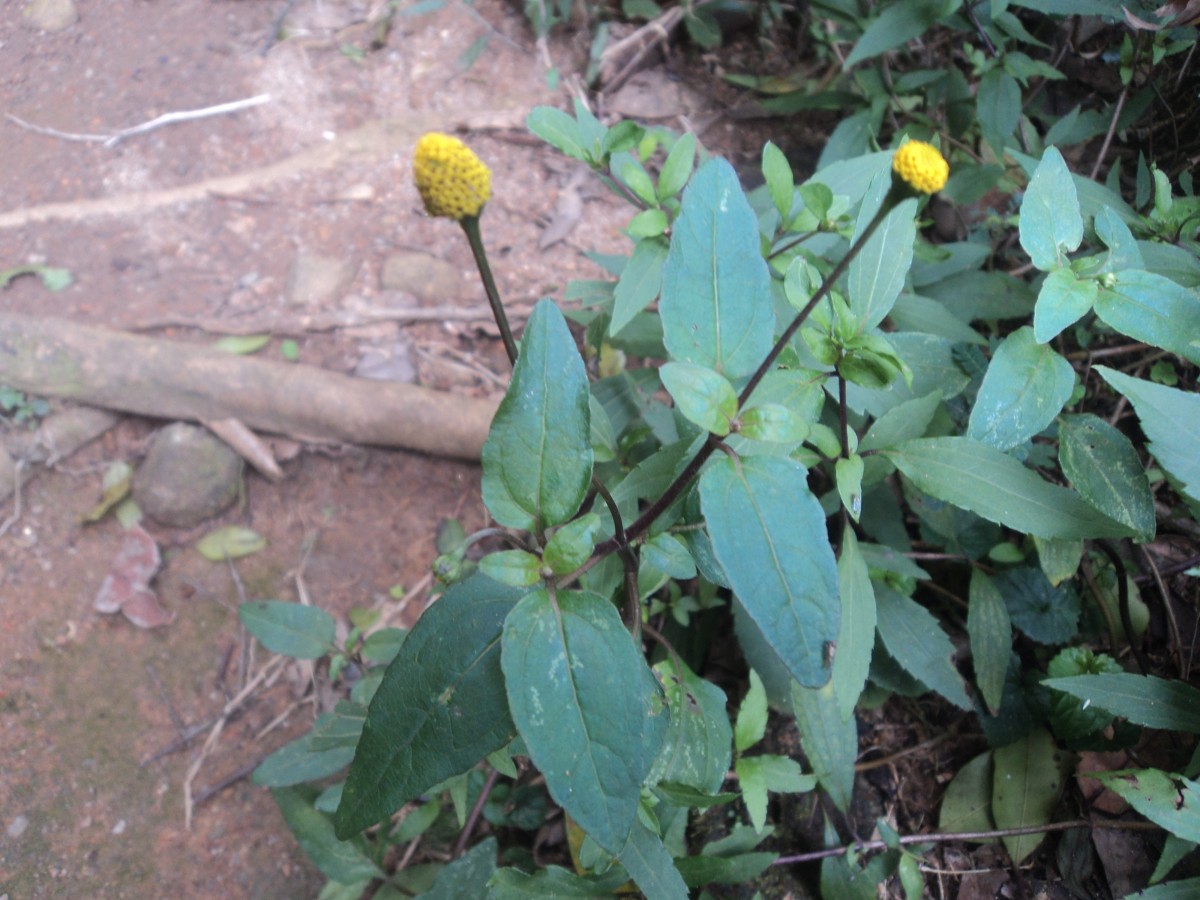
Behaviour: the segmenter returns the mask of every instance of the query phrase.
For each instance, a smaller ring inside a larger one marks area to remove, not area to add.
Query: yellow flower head
[[[457,220],[478,216],[490,197],[490,170],[462,141],[443,133],[427,133],[418,141],[414,156],[414,180],[428,213],[432,216],[448,217]]]
[[[949,165],[936,147],[924,142],[911,140],[896,150],[893,161],[893,170],[908,186],[921,193],[931,194],[943,189],[948,177]]]

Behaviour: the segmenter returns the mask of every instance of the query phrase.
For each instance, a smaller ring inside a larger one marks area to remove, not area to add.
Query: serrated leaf
[[[664,386],[671,395],[680,413],[691,422],[720,437],[728,435],[731,428],[731,421],[736,414],[738,406],[738,397],[733,387],[725,377],[712,369],[687,363],[668,362],[660,367],[659,374]]]
[[[1191,900],[1200,895],[1200,877],[1193,877],[1150,886],[1134,893],[1129,894],[1122,900]]]
[[[252,779],[255,784],[267,787],[288,787],[327,778],[345,768],[354,756],[353,746],[339,746],[324,750],[316,750],[313,746],[313,733],[310,732],[280,748],[266,757],[253,772]],[[325,714],[316,720],[314,728],[322,727],[333,718],[332,714]]]
[[[1060,152],[1054,147],[1048,147],[1038,164],[1025,192],[1020,212],[1019,237],[1021,245],[1029,255],[1036,267],[1044,271],[1054,270],[1067,263],[1066,255],[1079,247],[1083,237],[1083,220],[1075,184]]]
[[[316,794],[315,789],[297,788],[277,788],[272,790],[272,794],[287,824],[308,857],[325,876],[340,884],[352,884],[374,878],[383,878],[383,874],[356,843],[336,839],[331,818],[312,807],[312,799]]]
[[[420,896],[425,900],[459,900],[470,897],[485,897],[488,893],[488,883],[495,871],[498,846],[495,837],[489,837],[473,847],[462,856],[450,862],[437,876],[431,889]]]
[[[831,682],[837,696],[839,713],[843,721],[851,718],[868,676],[874,643],[877,617],[874,593],[871,583],[869,569],[852,528],[848,526],[844,529],[838,567],[841,609],[841,623],[834,656]]]
[[[1200,734],[1200,690],[1184,682],[1167,680],[1152,676],[1142,676],[1126,673],[1111,673],[1047,679],[1042,682],[1046,686],[1066,692],[1127,719],[1132,723],[1146,727]]]
[[[1093,774],[1095,778],[1124,799],[1140,813],[1175,836],[1191,841],[1200,841],[1200,784],[1176,774],[1172,774],[1155,769],[1129,769]]]
[[[573,117],[555,107],[540,106],[534,108],[527,117],[526,124],[530,131],[568,156],[583,161],[589,160],[579,125]]]
[[[541,579],[541,561],[538,556],[523,550],[496,551],[483,557],[479,562],[479,570],[485,575],[500,583],[516,587],[527,587],[538,583]]]
[[[757,852],[725,856],[697,855],[674,860],[676,866],[688,887],[699,888],[711,883],[726,884],[740,884],[750,881],[767,870],[778,857],[776,853],[764,852]]]
[[[993,714],[1000,708],[1012,642],[1012,627],[1003,597],[989,577],[979,569],[973,569],[970,582],[967,627],[974,664],[976,681],[985,702]]]
[[[1193,363],[1200,364],[1200,297],[1195,290],[1184,287],[1158,273],[1135,270],[1116,272],[1113,286],[1101,288],[1095,302],[1095,312],[1106,324],[1136,340],[1146,342],[1183,357]]]
[[[648,900],[689,900],[688,888],[675,866],[671,855],[658,835],[648,829],[645,824],[636,820],[628,841],[618,857],[622,865]]]
[[[768,713],[767,696],[761,679],[752,668],[749,675],[749,687],[740,705],[734,728],[734,741],[736,750],[741,753],[758,743],[765,735]]]
[[[1074,492],[1045,481],[1014,458],[980,442],[966,437],[912,439],[887,454],[887,458],[923,492],[1015,530],[1047,538],[1126,537],[1131,530],[1095,510]]]
[[[701,504],[717,559],[733,586],[734,592],[792,676],[803,685],[813,687],[823,685],[830,677],[825,645],[836,640],[839,617],[836,563],[827,536],[824,513],[809,490],[804,469],[790,459],[759,456],[719,460],[706,469],[700,481]]]
[[[960,768],[944,794],[939,811],[938,830],[945,833],[966,832],[986,832],[996,829],[991,814],[991,806],[993,790],[993,763],[991,750],[979,755]]]
[[[543,900],[548,897],[554,900],[584,900],[588,898],[612,898],[615,890],[628,880],[621,871],[611,871],[602,879],[588,879],[556,866],[548,866],[531,874],[510,868],[498,869],[491,878],[489,900]]]
[[[848,70],[854,65],[894,49],[921,35],[946,12],[946,4],[941,0],[900,0],[900,2],[885,6],[879,16],[869,23],[843,64],[843,69]]]
[[[649,783],[667,782],[686,785],[710,795],[719,789],[729,768],[733,735],[726,710],[726,696],[719,687],[697,676],[680,661],[663,660],[654,667],[663,686],[670,715],[668,731],[647,779]]]
[[[506,745],[517,732],[509,713],[500,662],[500,640],[504,620],[524,592],[476,574],[456,584],[422,614],[387,669],[369,707],[366,725],[347,779],[337,817],[338,835],[346,837],[376,823],[410,800],[451,777],[463,773],[488,754]]]
[[[1053,587],[1039,568],[1021,567],[1002,572],[993,578],[993,584],[1001,593],[1013,625],[1040,643],[1051,645],[1065,643],[1075,635],[1080,609],[1080,601],[1077,594],[1068,587]]]
[[[969,437],[1003,450],[1023,444],[1048,426],[1070,397],[1074,386],[1074,373],[1070,363],[1047,345],[1038,343],[1031,328],[1022,327],[1005,338],[995,353],[985,375],[970,416],[967,432]]]
[[[832,684],[816,689],[805,688],[793,683],[791,690],[791,700],[804,751],[817,779],[839,810],[846,812],[850,809],[855,775],[854,768],[858,752],[857,722],[853,716],[843,717],[839,709],[839,698],[835,695]]]
[[[993,778],[992,815],[998,829],[1011,829],[1042,825],[1050,822],[1071,768],[1070,756],[1058,749],[1052,736],[1044,729],[1038,729],[1024,739],[993,751]],[[1013,863],[1019,865],[1035,850],[1045,837],[1042,833],[1006,836],[1002,839]]]
[[[922,437],[927,429],[942,401],[941,393],[935,392],[905,402],[890,409],[874,422],[861,441],[859,447],[860,451],[884,449],[894,446],[905,441]]]
[[[885,647],[904,670],[960,708],[968,710],[972,708],[961,677],[953,665],[954,646],[933,615],[913,600],[898,593],[886,585],[876,583],[877,629]]]
[[[1099,294],[1099,283],[1093,278],[1078,278],[1068,265],[1049,272],[1039,291],[1034,313],[1033,332],[1038,342],[1047,343],[1068,327],[1076,322],[1091,310]]]
[[[1063,471],[1073,486],[1086,501],[1115,520],[1129,527],[1135,534],[1136,540],[1143,543],[1153,539],[1156,528],[1154,501],[1149,482],[1135,449],[1125,436],[1103,420],[1092,414],[1062,416],[1059,427],[1059,461]]]
[[[505,621],[501,660],[511,714],[533,761],[544,776],[551,796],[601,847],[614,854],[622,852],[635,821],[642,779],[648,767],[641,752],[646,712],[644,705],[631,700],[642,695],[644,662],[625,629],[613,604],[597,595],[580,592],[564,592],[553,599],[544,588],[525,596]]]
[[[496,413],[482,451],[482,494],[490,513],[500,524],[529,531],[568,521],[579,508],[590,483],[593,460],[590,437],[589,390],[585,368],[563,316],[551,300],[542,300],[536,305],[526,327],[511,383]]]
[[[698,169],[683,196],[681,211],[675,223],[663,277],[660,311],[666,347],[675,360],[709,367],[733,380],[751,373],[761,362],[773,344],[774,316],[771,300],[771,275],[762,257],[757,220],[728,161],[716,158]]]
[[[639,239],[628,263],[622,271],[615,288],[612,315],[608,332],[609,336],[615,336],[652,302],[658,297],[662,287],[663,267],[668,255],[668,244],[658,236]]]
[[[696,139],[694,134],[689,132],[680,136],[671,149],[661,168],[656,191],[657,199],[661,202],[681,191],[692,174],[695,157]]]
[[[847,286],[850,307],[857,320],[860,334],[873,328],[885,318],[899,295],[912,263],[914,242],[916,234],[916,198],[908,198],[892,209],[848,267]],[[878,200],[867,199],[860,214],[858,232],[864,230],[869,221],[868,213],[873,214],[874,204],[881,203],[891,184],[891,172],[879,176],[878,185],[872,185],[872,192],[878,192]]]
[[[270,651],[299,659],[317,659],[332,651],[336,627],[334,619],[324,610],[314,606],[275,600],[258,600],[241,604],[238,609],[239,618],[245,628]]]
[[[266,539],[254,531],[243,526],[227,526],[208,533],[197,542],[196,549],[205,559],[214,562],[221,562],[246,556],[260,551],[266,547]]]

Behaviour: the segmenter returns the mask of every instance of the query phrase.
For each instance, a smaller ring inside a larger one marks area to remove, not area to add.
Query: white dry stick
[[[93,134],[65,132],[55,129],[30,123],[11,113],[6,113],[6,118],[16,124],[33,132],[71,141],[101,143],[106,147],[113,147],[125,138],[148,132],[166,125],[235,112],[269,102],[271,98],[269,94],[263,94],[253,97],[198,109],[166,113],[144,123],[121,130],[111,134]]]

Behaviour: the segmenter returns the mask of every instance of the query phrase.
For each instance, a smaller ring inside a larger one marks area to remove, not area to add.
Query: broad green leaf
[[[367,661],[386,665],[394,659],[408,634],[408,629],[389,627],[372,633],[365,638],[360,652],[362,657]]]
[[[253,783],[267,787],[287,787],[326,778],[345,768],[353,758],[354,746],[339,746],[324,750],[316,750],[313,746],[313,732],[310,732],[280,748],[265,758],[255,770],[252,776]],[[314,729],[327,725],[333,718],[333,714],[323,714],[314,722]]]
[[[507,550],[490,553],[482,558],[479,563],[479,570],[486,576],[506,585],[517,587],[527,587],[538,583],[541,579],[541,560],[535,554],[522,550]]]
[[[828,539],[823,511],[809,490],[804,469],[790,459],[756,456],[736,461],[728,458],[714,462],[703,474],[700,484],[701,503],[716,556],[741,602],[783,664],[800,684],[814,688],[825,683],[830,675],[825,645],[837,639],[839,613],[836,563]]]
[[[734,742],[737,752],[741,753],[758,743],[765,735],[768,713],[767,697],[762,681],[757,672],[751,668],[749,678],[750,685],[740,705],[734,728]]]
[[[943,0],[899,0],[899,2],[884,6],[881,14],[867,25],[858,41],[843,63],[843,67],[846,71],[860,62],[870,59],[896,48],[919,36],[948,11],[948,4]]]
[[[993,786],[993,761],[991,751],[987,751],[974,758],[959,769],[944,794],[939,811],[938,830],[945,833],[993,831],[995,827],[991,813]]]
[[[1125,896],[1124,900],[1191,900],[1200,895],[1200,877],[1194,877],[1155,885]]]
[[[637,242],[630,260],[623,270],[615,288],[612,315],[608,332],[610,336],[615,336],[659,295],[662,286],[663,266],[667,257],[667,243],[659,237],[647,237]]]
[[[1088,701],[1080,702],[1078,698],[1061,691],[1050,690],[1047,718],[1058,739],[1068,742],[1079,742],[1111,725],[1115,716],[1109,711]],[[1084,647],[1067,647],[1060,651],[1047,665],[1047,674],[1051,679],[1075,677],[1092,674],[1124,674],[1119,662],[1106,654],[1098,654]]]
[[[954,646],[933,615],[913,600],[882,584],[876,584],[875,589],[878,620],[877,629],[885,647],[904,670],[960,708],[968,710],[972,708],[961,677],[953,665]]]
[[[1200,841],[1200,784],[1176,774],[1171,774],[1155,769],[1130,769],[1092,774],[1095,778],[1124,799],[1140,813],[1175,836],[1191,841]]]
[[[670,717],[666,738],[646,780],[650,783],[667,782],[689,786],[710,795],[720,788],[730,765],[732,732],[726,709],[726,696],[720,688],[690,671],[681,661],[665,660],[654,666],[667,698]]]
[[[967,433],[969,437],[1004,451],[1023,444],[1047,427],[1070,398],[1074,384],[1074,373],[1070,363],[1047,345],[1038,342],[1032,329],[1026,326],[1008,335],[997,349],[985,375],[970,416]]]
[[[810,422],[802,418],[786,406],[776,403],[760,403],[743,411],[739,417],[740,426],[737,433],[746,439],[770,443],[798,444],[806,438],[810,430]]]
[[[421,895],[424,900],[458,900],[469,897],[487,897],[488,883],[496,869],[497,843],[495,837],[489,837],[473,847],[465,854],[449,863],[437,876],[431,889]]]
[[[556,575],[565,575],[582,566],[590,556],[594,547],[601,525],[600,517],[594,513],[588,513],[560,527],[547,543],[543,553],[543,560]]]
[[[627,880],[625,873],[618,871],[611,871],[602,879],[586,878],[556,866],[549,866],[530,874],[511,868],[498,869],[491,878],[489,900],[579,900],[590,898],[612,898],[615,890]]]
[[[212,562],[225,562],[230,559],[235,559],[254,554],[265,548],[267,540],[255,531],[243,526],[226,526],[205,534],[196,544],[196,550],[206,559]]]
[[[979,81],[976,102],[977,114],[983,136],[999,154],[1020,121],[1022,97],[1020,86],[1015,77],[997,66],[986,71]]]
[[[1044,280],[1039,292],[1034,313],[1033,332],[1038,342],[1046,344],[1069,326],[1075,323],[1092,309],[1099,294],[1099,283],[1093,278],[1078,278],[1069,266],[1053,269]]]
[[[871,657],[874,644],[877,615],[874,595],[868,567],[852,528],[847,526],[843,533],[841,552],[837,565],[839,579],[841,610],[841,622],[832,668],[832,684],[837,696],[839,712],[842,720],[851,719],[869,673]]]
[[[778,857],[778,854],[767,852],[756,852],[727,856],[697,855],[674,860],[676,866],[688,887],[699,888],[711,883],[726,884],[739,884],[750,881],[767,870]]]
[[[860,333],[873,328],[885,318],[899,295],[912,262],[916,227],[916,198],[910,198],[903,201],[890,211],[863,248],[850,264],[847,279],[847,286],[850,306],[858,321]],[[865,207],[861,214],[858,229],[860,233],[867,225],[865,218],[868,211]],[[880,179],[882,188],[885,193],[891,182],[890,173]]]
[[[993,584],[1001,593],[1013,625],[1038,642],[1049,645],[1065,643],[1073,638],[1076,632],[1080,610],[1080,597],[1068,586],[1054,587],[1039,568],[1020,567],[1007,570],[993,577]]]
[[[585,149],[585,142],[581,134],[579,124],[568,114],[556,108],[548,106],[538,106],[533,109],[527,117],[526,124],[531,132],[568,156],[583,161],[588,161],[589,155]]]
[[[731,379],[751,374],[772,347],[775,323],[771,297],[771,275],[761,253],[757,219],[744,194],[732,167],[724,159],[715,159],[698,169],[683,196],[681,212],[675,223],[663,275],[662,294],[659,305],[667,349],[675,360],[709,367]]]
[[[909,400],[890,409],[875,421],[862,439],[859,446],[860,451],[885,449],[908,440],[923,437],[943,398],[936,392]]]
[[[1096,213],[1093,224],[1097,235],[1110,250],[1102,270],[1106,272],[1116,272],[1132,269],[1149,269],[1163,273],[1159,269],[1145,265],[1143,253],[1128,226],[1111,208],[1105,207]]]
[[[655,785],[654,792],[661,797],[679,806],[700,809],[705,809],[730,803],[737,799],[738,795],[732,792],[726,792],[714,794],[708,794],[691,787],[674,783],[664,782]]]
[[[1095,303],[1096,314],[1108,325],[1136,340],[1152,344],[1183,357],[1193,363],[1200,364],[1200,297],[1195,290],[1184,287],[1157,273],[1137,270],[1126,270],[1114,274],[1115,283],[1101,289]]]
[[[836,460],[835,467],[835,477],[837,489],[843,505],[853,520],[857,523],[861,514],[862,500],[862,483],[864,471],[864,463],[862,457],[855,453],[848,457],[841,457]]]
[[[312,739],[311,746],[313,750],[320,752],[341,747],[356,747],[365,723],[367,707],[352,701],[345,700],[337,702],[333,715],[319,725],[315,724],[310,734]]]
[[[625,847],[635,820],[642,780],[648,767],[641,754],[646,707],[636,700],[644,694],[644,662],[612,603],[594,594],[567,591],[554,598],[543,588],[526,596],[509,615],[504,626],[502,662],[511,715],[554,800],[604,849],[617,855]]]
[[[590,437],[588,380],[584,365],[562,315],[551,300],[542,300],[536,305],[526,327],[511,383],[496,413],[482,451],[482,494],[489,511],[501,525],[533,531],[569,520],[579,508],[590,483],[593,460]]]
[[[696,137],[689,131],[678,138],[668,154],[660,171],[656,193],[660,202],[678,193],[684,187],[692,173],[695,159]]]
[[[805,688],[793,682],[791,690],[792,707],[800,734],[803,748],[817,779],[839,810],[846,812],[850,809],[858,750],[857,722],[853,715],[844,718],[839,708],[839,699],[830,683],[819,689]]]
[[[1130,530],[1094,510],[1073,491],[1048,483],[1015,459],[987,445],[967,437],[921,438],[905,443],[886,455],[921,491],[1015,530],[1048,538],[1129,537]]]
[[[626,231],[629,236],[636,239],[658,238],[669,228],[669,220],[666,211],[651,208],[635,214],[626,227]],[[662,258],[665,259],[666,247],[665,242],[660,242],[662,249]],[[622,274],[629,270],[628,265]],[[659,268],[659,280],[662,272]]]
[[[769,140],[764,146],[762,157],[762,170],[768,191],[774,205],[785,225],[792,209],[794,195],[794,175],[790,164],[782,150]]]
[[[988,707],[994,714],[1000,707],[1012,643],[1012,627],[1003,597],[989,577],[980,569],[973,569],[971,575],[967,624],[977,684]]]
[[[639,159],[629,152],[619,152],[612,155],[610,162],[610,171],[614,177],[632,191],[635,196],[647,205],[652,206],[657,202],[655,187],[649,174],[642,165]]]
[[[216,341],[213,346],[214,348],[234,355],[247,355],[255,353],[267,345],[271,339],[271,335],[231,335]]]
[[[1082,557],[1083,540],[1072,540],[1046,539],[1034,536],[1034,542],[1037,549],[1039,565],[1048,581],[1056,587],[1066,580],[1073,577],[1078,569]]]
[[[1072,765],[1070,755],[1058,749],[1052,736],[1044,729],[1039,729],[1023,739],[993,751],[993,776],[992,815],[997,829],[1012,829],[1048,824],[1051,820]],[[1004,836],[1003,841],[1014,864],[1021,864],[1045,838],[1043,833]]]
[[[728,435],[731,428],[731,421],[737,412],[738,398],[734,388],[724,376],[712,369],[687,363],[667,362],[660,367],[659,374],[664,386],[671,395],[680,413],[686,418],[703,429],[721,437]]]
[[[305,787],[273,788],[272,794],[288,826],[308,857],[325,876],[340,884],[352,884],[374,878],[383,878],[383,874],[355,842],[340,840],[335,836],[331,818],[313,808],[312,800],[317,794],[315,789]]]
[[[242,625],[270,651],[299,659],[317,659],[334,650],[335,622],[331,615],[318,607],[291,602],[274,600],[259,600],[240,604],[238,611]]]
[[[637,820],[624,847],[618,857],[622,865],[637,885],[647,900],[688,900],[689,895],[687,886],[683,880],[661,838],[647,827],[641,820]]]
[[[1066,255],[1079,247],[1083,237],[1083,220],[1075,184],[1060,152],[1055,147],[1048,147],[1038,165],[1025,192],[1020,212],[1019,233],[1020,243],[1038,269],[1049,272],[1067,263]]]
[[[1194,511],[1200,508],[1200,445],[1200,394],[1185,392],[1131,377],[1103,366],[1097,366],[1096,370],[1115,388],[1129,399],[1138,415],[1143,432],[1150,441],[1148,447],[1180,492],[1191,502]]]
[[[1111,673],[1047,679],[1042,682],[1046,686],[1066,692],[1144,727],[1200,734],[1200,690],[1183,682],[1126,673]]]
[[[388,668],[369,706],[367,720],[337,813],[338,835],[346,837],[382,820],[408,801],[449,778],[465,772],[490,753],[506,745],[517,732],[509,713],[500,665],[500,637],[505,618],[525,592],[477,574],[454,585],[421,615]]]
[[[1153,539],[1156,527],[1154,502],[1149,483],[1141,462],[1129,439],[1102,419],[1092,414],[1062,416],[1059,426],[1059,461],[1063,472],[1080,495],[1093,506],[1132,530],[1140,543]]]
[[[804,774],[799,763],[790,758],[772,754],[764,754],[748,757],[743,756],[737,759],[735,766],[743,799],[755,830],[760,833],[765,829],[768,793],[801,793],[811,791],[817,786],[817,776]]]

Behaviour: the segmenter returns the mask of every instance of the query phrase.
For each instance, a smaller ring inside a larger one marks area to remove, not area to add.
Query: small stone
[[[220,513],[233,503],[238,495],[243,467],[241,458],[225,444],[205,429],[184,423],[175,423],[161,430],[156,436],[145,459],[134,476],[133,498],[146,515],[165,526],[192,527]]]
[[[0,501],[6,499],[14,491],[16,480],[16,465],[4,446],[0,446]]]
[[[422,300],[439,303],[459,298],[464,294],[463,276],[457,267],[430,254],[418,251],[401,251],[391,255],[385,260],[381,274],[381,287],[386,290],[402,291],[413,295]]]
[[[21,836],[29,825],[28,818],[24,815],[16,815],[6,829],[6,833],[9,838],[15,839]]]
[[[32,28],[47,32],[58,32],[70,27],[78,21],[78,11],[74,0],[31,0],[24,9],[22,14],[25,24]]]
[[[286,296],[291,304],[306,306],[319,306],[335,299],[346,290],[354,278],[357,268],[353,262],[301,251],[296,257],[289,274]]]

